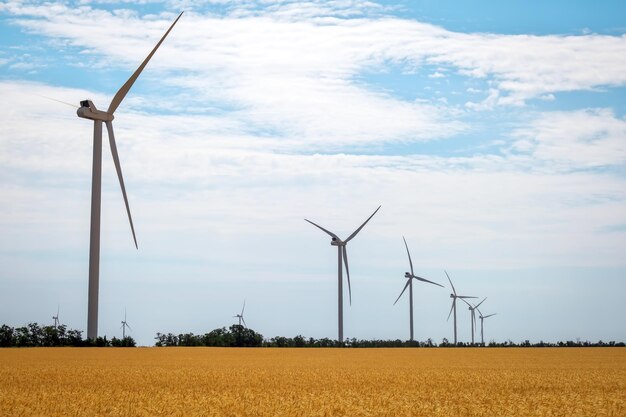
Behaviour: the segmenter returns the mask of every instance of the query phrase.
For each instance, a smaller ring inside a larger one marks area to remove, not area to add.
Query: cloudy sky
[[[626,3],[619,1],[419,1],[141,0],[60,2],[2,1],[0,12],[0,322],[16,326],[31,322],[50,323],[59,304],[61,322],[86,331],[92,123],[77,117],[74,108],[47,98],[75,104],[88,97],[102,110],[182,10],[186,11],[115,114],[116,136],[139,246],[135,250],[108,145],[103,148],[102,232],[99,333],[118,337],[125,307],[133,336],[143,345],[152,345],[155,332],[202,332],[232,324],[245,298],[247,324],[267,337],[298,335],[337,338],[337,258],[327,235],[302,220],[306,217],[345,238],[381,204],[381,210],[348,246],[353,303],[344,310],[346,337],[408,339],[408,298],[392,304],[403,288],[408,263],[402,237],[406,237],[417,273],[444,285],[446,269],[460,293],[488,298],[480,310],[498,315],[485,321],[486,340],[626,340],[626,108]],[[450,290],[426,284],[415,286],[416,339],[452,337],[452,321],[447,322]],[[459,340],[470,340],[469,312],[459,309]]]

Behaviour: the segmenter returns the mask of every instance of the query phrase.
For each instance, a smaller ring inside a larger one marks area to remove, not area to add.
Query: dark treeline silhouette
[[[263,336],[253,330],[240,325],[232,325],[228,330],[224,327],[213,330],[203,335],[195,335],[192,333],[187,333],[175,335],[171,333],[165,334],[157,333],[155,346],[200,346],[223,347],[259,347],[263,346]]]
[[[122,339],[114,338],[109,340],[105,337],[99,337],[94,340],[82,339],[82,331],[69,329],[65,325],[53,326],[40,326],[36,323],[30,323],[26,326],[14,328],[4,324],[0,328],[0,347],[109,347],[134,347],[136,344],[133,338],[128,336]]]
[[[353,338],[346,339],[343,343],[327,338],[318,339],[305,337],[301,335],[290,337],[277,336],[269,339],[264,339],[262,335],[253,330],[240,325],[233,325],[228,329],[223,327],[201,335],[195,335],[191,333],[185,333],[176,335],[171,333],[157,333],[155,345],[160,347],[185,346],[234,347],[287,347],[291,348],[342,347],[360,348],[427,347],[437,347],[446,348],[455,346],[445,338],[439,345],[430,338],[426,341],[380,340],[361,340]],[[501,343],[492,341],[485,345],[459,342],[456,347],[589,347],[622,347],[626,346],[623,342],[591,342],[587,341],[547,342],[531,343],[527,340],[519,343],[509,340]]]

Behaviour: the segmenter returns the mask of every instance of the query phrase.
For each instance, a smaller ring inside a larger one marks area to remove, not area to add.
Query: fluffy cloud
[[[550,164],[553,168],[572,169],[624,165],[626,161],[626,120],[616,117],[611,109],[587,109],[578,111],[562,112],[550,112],[542,115],[532,122],[529,126],[515,131],[513,135],[519,139],[513,144],[513,150],[522,154],[528,154],[537,160]]]

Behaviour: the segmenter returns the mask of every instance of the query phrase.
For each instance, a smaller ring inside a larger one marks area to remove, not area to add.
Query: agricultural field
[[[0,349],[0,416],[337,416],[626,416],[626,349],[622,348],[397,349],[157,348],[22,348],[18,349]]]

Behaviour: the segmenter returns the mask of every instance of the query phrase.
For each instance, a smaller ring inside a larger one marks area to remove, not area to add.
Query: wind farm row
[[[125,186],[113,128],[114,114],[145,67],[181,17],[183,13],[180,14],[140,65],[114,96],[106,112],[98,109],[90,99],[81,101],[76,115],[94,122],[93,139],[93,151],[90,234],[87,338],[92,340],[98,338],[98,317],[100,253],[101,199],[102,155],[102,123],[106,125],[111,153],[122,193],[135,247],[138,249],[137,239]],[[343,272],[344,265],[348,287],[348,301],[352,304],[352,295],[347,250],[347,245],[364,227],[380,209],[380,205],[353,233],[343,240],[335,234],[310,220],[304,220],[331,236],[331,245],[337,247],[338,273],[338,333],[337,340],[342,343],[344,339]],[[458,294],[446,272],[452,291],[452,304],[448,319],[454,312],[454,343],[457,344],[457,298],[467,304],[470,312],[472,343],[473,345],[476,325],[475,311],[478,311],[481,322],[481,340],[484,344],[483,320],[494,315],[483,315],[478,307],[485,301],[473,305],[466,300],[477,297]],[[409,292],[410,340],[414,341],[413,294],[413,280],[424,282],[443,287],[442,285],[419,276],[415,275],[411,257],[406,240],[404,240],[411,271],[405,273],[406,283],[395,304],[408,288]],[[240,325],[245,323],[243,316],[245,308],[245,301],[241,313],[236,315]],[[124,335],[128,326],[125,312],[122,328]],[[58,326],[58,310],[57,315],[53,317]]]

